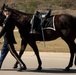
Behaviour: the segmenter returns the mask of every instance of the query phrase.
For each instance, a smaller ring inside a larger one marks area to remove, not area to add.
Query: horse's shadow
[[[72,69],[68,71],[63,70],[65,69],[57,68],[51,68],[49,69],[43,69],[41,70],[29,69],[21,71],[22,72],[32,72],[45,73],[76,73],[76,69]],[[1,69],[0,71],[17,71],[17,69]]]
[[[36,70],[25,70],[28,72],[32,72],[45,73],[76,73],[76,69],[72,69],[68,71],[63,70],[65,69],[62,69],[58,68],[60,69],[56,68],[50,68],[52,69],[48,69]]]

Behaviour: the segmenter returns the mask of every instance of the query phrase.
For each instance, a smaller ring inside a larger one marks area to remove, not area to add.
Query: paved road
[[[40,56],[42,60],[43,66],[42,64],[43,69],[41,71],[37,71],[34,69],[36,69],[38,64],[37,61],[37,60],[34,53],[32,52],[25,52],[23,56],[22,57],[23,61],[26,63],[27,69],[26,71],[18,72],[16,70],[12,69],[13,65],[15,61],[15,60],[11,55],[10,53],[8,54],[4,62],[1,70],[0,71],[0,75],[70,75],[68,74],[72,75],[76,75],[76,69],[74,65],[71,69],[71,71],[67,72],[63,71],[63,70],[68,64],[70,55],[68,54],[70,53],[58,53],[44,52],[40,52]]]

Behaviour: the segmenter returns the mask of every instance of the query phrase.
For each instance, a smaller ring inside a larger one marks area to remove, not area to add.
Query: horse
[[[72,16],[73,15],[63,14],[57,14],[59,15],[55,15],[54,19],[55,27],[56,30],[55,31],[50,29],[45,29],[43,30],[45,39],[45,41],[51,41],[56,39],[60,37],[66,42],[70,50],[70,60],[68,65],[65,69],[65,70],[69,70],[71,66],[72,68],[73,64],[73,59],[76,52],[75,49],[76,49],[76,45],[74,41],[76,36],[76,32],[75,27],[76,29],[76,24],[75,20],[76,22],[76,17]],[[7,6],[7,7],[9,10],[10,8],[14,19],[18,22],[21,23],[16,25],[19,30],[20,35],[22,39],[21,44],[21,48],[19,54],[20,58],[24,52],[27,45],[28,44],[32,47],[37,57],[38,63],[39,64],[37,69],[40,70],[42,69],[42,62],[40,58],[38,48],[36,44],[36,41],[43,41],[42,32],[42,30],[39,31],[39,34],[30,34],[31,26],[30,22],[33,16],[33,14],[24,13],[20,11],[13,9]],[[41,18],[37,16],[35,16],[36,14],[34,16],[33,24],[36,24],[37,19],[39,19],[39,23],[38,21],[37,24],[44,24],[45,20],[49,17],[45,16],[46,19],[42,22]],[[16,62],[14,66],[14,68],[18,68],[17,67],[18,62]],[[76,65],[76,57],[75,55],[75,60],[74,64]],[[6,7],[6,6],[4,7],[5,9]]]

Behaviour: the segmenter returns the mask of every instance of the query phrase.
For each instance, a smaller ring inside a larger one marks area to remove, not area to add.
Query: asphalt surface
[[[68,71],[64,71],[64,68],[68,65],[69,61],[70,55],[69,53],[59,53],[45,52],[40,52],[40,56],[42,61],[42,65],[43,69],[40,71],[36,70],[36,69],[38,65],[36,57],[34,53],[32,52],[25,52],[22,57],[22,59],[25,63],[27,67],[27,70],[21,71],[23,72],[18,72],[17,69],[13,69],[13,66],[15,62],[15,60],[10,53],[11,52],[9,52],[6,58],[3,63],[2,67],[0,71],[0,75],[31,75],[29,74],[34,75],[70,75],[68,74],[72,75],[76,75],[76,67],[74,66],[72,67],[70,71],[66,72]]]

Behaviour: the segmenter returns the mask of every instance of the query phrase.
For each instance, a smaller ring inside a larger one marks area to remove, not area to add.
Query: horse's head
[[[5,18],[4,14],[3,16],[3,11],[6,6],[5,4],[4,4],[1,9],[0,12],[0,26],[3,26],[3,22]]]
[[[16,10],[12,9],[12,8],[8,7],[8,5],[5,5],[5,4],[2,7],[0,11],[0,27],[2,24],[5,18],[6,18],[6,15],[5,14],[7,11],[10,12],[8,15],[10,15],[10,13],[14,20],[14,17],[17,15],[17,16],[20,16],[18,14],[15,13],[15,14],[14,14],[14,11]],[[15,16],[14,15],[15,15]]]
[[[5,17],[0,11],[0,26],[3,26],[3,22],[5,18]]]

